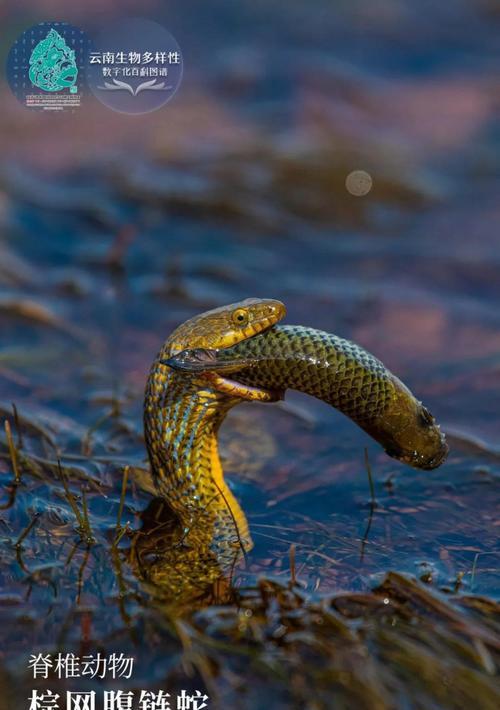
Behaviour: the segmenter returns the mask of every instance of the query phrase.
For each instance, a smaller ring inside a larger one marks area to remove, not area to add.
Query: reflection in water
[[[128,555],[128,560],[148,594],[156,601],[177,614],[182,612],[215,604],[227,603],[233,599],[231,584],[232,573],[244,554],[241,548],[229,550],[227,545],[214,547],[213,529],[198,524],[187,534],[181,527],[177,518],[163,498],[153,500],[141,515],[142,527],[134,536]]]

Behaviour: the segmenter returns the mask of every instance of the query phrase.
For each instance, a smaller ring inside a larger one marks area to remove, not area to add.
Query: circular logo
[[[55,111],[73,111],[81,105],[81,87],[85,70],[89,42],[85,33],[80,29],[63,22],[42,22],[23,32],[10,49],[7,60],[7,76],[10,87],[16,97],[27,107],[34,110]]]
[[[139,18],[123,20],[115,23],[101,34],[89,52],[87,76],[89,87],[99,101],[115,111],[131,114],[139,114],[151,112],[159,108],[172,98],[179,86],[182,78],[183,66],[181,50],[176,40],[165,28],[153,21]]]

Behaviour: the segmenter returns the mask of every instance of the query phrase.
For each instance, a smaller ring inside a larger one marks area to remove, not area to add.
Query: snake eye
[[[244,326],[248,324],[249,317],[246,309],[240,308],[235,310],[232,314],[232,320],[235,325],[240,326]]]

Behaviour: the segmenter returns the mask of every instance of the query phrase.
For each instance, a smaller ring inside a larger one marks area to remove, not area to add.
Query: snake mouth
[[[161,360],[161,363],[175,370],[187,373],[218,372],[233,372],[250,367],[257,364],[257,360],[253,360],[250,358],[218,361],[218,355],[220,350],[201,348],[195,348],[182,351],[165,360]]]

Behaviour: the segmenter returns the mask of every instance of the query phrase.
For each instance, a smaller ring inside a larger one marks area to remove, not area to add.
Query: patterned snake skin
[[[280,302],[269,299],[248,299],[238,304],[219,308],[191,319],[178,327],[167,340],[153,363],[147,383],[144,404],[144,424],[146,443],[152,470],[160,495],[166,498],[182,524],[185,540],[194,548],[204,549],[207,555],[213,550],[220,557],[222,553],[233,561],[235,550],[249,549],[252,545],[245,516],[225,481],[219,457],[217,438],[218,430],[228,411],[243,400],[215,389],[204,376],[190,376],[174,371],[164,361],[190,346],[209,348],[227,347],[244,339],[252,337],[271,326],[283,317],[285,310]]]
[[[202,314],[180,326],[167,341],[153,364],[146,391],[144,416],[146,440],[153,473],[160,492],[167,499],[189,533],[202,530],[210,541],[210,549],[218,551],[251,546],[246,517],[225,482],[218,454],[217,436],[220,425],[230,409],[245,398],[273,402],[288,388],[299,390],[331,404],[353,420],[382,445],[388,454],[418,468],[429,469],[440,465],[447,456],[447,445],[433,417],[400,380],[378,360],[356,344],[325,332],[300,326],[275,324],[285,315],[284,305],[272,300],[253,299]]]

